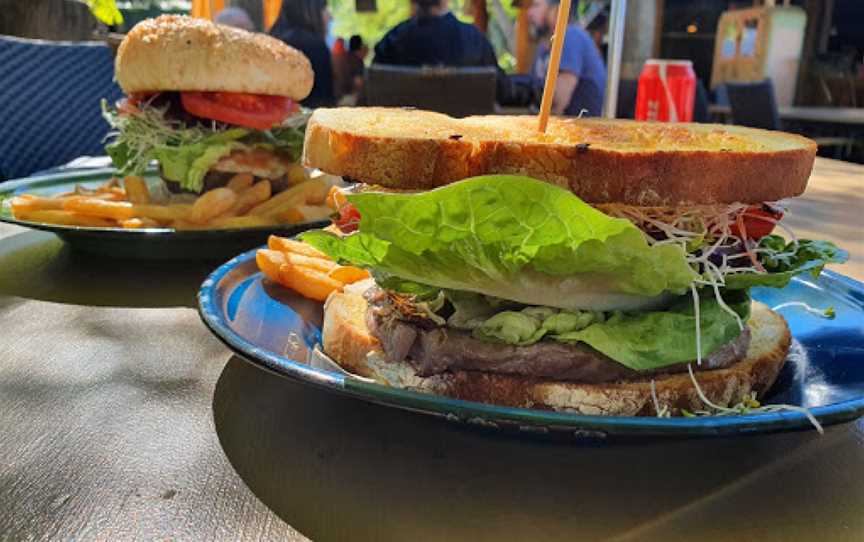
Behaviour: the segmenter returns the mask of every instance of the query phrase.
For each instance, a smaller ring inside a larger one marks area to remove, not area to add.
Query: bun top
[[[120,45],[116,60],[116,79],[125,93],[161,91],[223,91],[285,96],[297,101],[307,97],[312,88],[314,76],[309,60],[299,51],[270,36],[216,24],[203,19],[172,15],[165,15],[142,21],[129,32]]]
[[[523,174],[567,188],[588,203],[615,203],[636,206],[661,206],[774,201],[803,193],[810,175],[817,148],[814,142],[798,135],[726,125],[686,123],[671,124],[599,119],[551,118],[546,133],[538,133],[536,116],[482,116],[457,119],[423,110],[372,108],[316,109],[307,125],[303,164],[329,173],[390,188],[410,190],[430,189],[473,176],[489,174]]]

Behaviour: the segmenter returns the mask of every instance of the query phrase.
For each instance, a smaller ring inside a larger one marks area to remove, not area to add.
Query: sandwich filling
[[[497,175],[472,178],[428,192],[412,194],[365,192],[348,195],[335,222],[350,233],[337,234],[322,230],[307,232],[301,238],[338,261],[371,269],[377,285],[368,291],[370,330],[380,339],[385,355],[393,362],[408,361],[421,377],[456,369],[583,382],[610,382],[684,371],[693,363],[698,371],[728,367],[747,355],[751,286],[783,287],[797,274],[808,272],[816,276],[827,263],[845,261],[846,254],[828,241],[787,240],[771,233],[783,212],[770,204],[664,209],[588,205],[568,190],[527,177]]]
[[[178,185],[183,190],[195,192],[218,185],[227,174],[244,173],[274,181],[274,187],[288,184],[290,172],[301,156],[308,113],[287,97],[226,92],[160,92],[133,94],[112,107],[103,101],[103,115],[115,131],[110,134],[112,140],[105,148],[121,175],[142,174],[153,159],[158,161],[163,178]]]

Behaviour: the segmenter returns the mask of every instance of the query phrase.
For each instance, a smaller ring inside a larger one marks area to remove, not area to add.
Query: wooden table
[[[864,108],[838,107],[814,107],[792,106],[782,106],[777,109],[781,119],[790,121],[853,125],[860,126],[864,125]],[[731,106],[712,104],[709,108],[709,114],[727,117],[731,115]]]
[[[201,324],[194,308],[197,287],[213,264],[160,264],[114,261],[71,253],[52,235],[0,225],[0,539],[151,540],[457,540],[596,540],[643,541],[804,540],[859,541],[864,527],[864,421],[831,428],[823,437],[812,431],[714,440],[640,440],[610,446],[531,440],[466,429],[447,422],[338,397],[273,376],[231,355]],[[841,270],[861,278],[862,168],[819,159],[808,194],[794,205],[789,224],[841,243],[855,253],[855,263]]]

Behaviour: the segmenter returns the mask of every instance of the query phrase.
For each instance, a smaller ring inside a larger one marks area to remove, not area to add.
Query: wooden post
[[[474,21],[474,24],[479,30],[485,34],[488,30],[488,23],[489,17],[486,4],[486,0],[472,0],[472,9]]]
[[[530,24],[528,18],[529,0],[522,0],[517,15],[515,28],[516,36],[516,50],[515,52],[517,64],[517,73],[524,74],[529,73],[531,66]]]

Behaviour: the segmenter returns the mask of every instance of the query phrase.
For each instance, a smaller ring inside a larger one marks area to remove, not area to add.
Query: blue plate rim
[[[658,418],[652,417],[588,415],[515,407],[506,407],[393,388],[382,384],[365,382],[355,379],[360,384],[350,385],[349,376],[317,368],[295,360],[278,355],[256,346],[236,333],[221,320],[221,308],[215,305],[216,288],[225,276],[242,265],[254,260],[257,248],[240,254],[215,269],[203,282],[198,294],[198,312],[204,323],[221,341],[247,361],[282,376],[388,406],[411,410],[419,409],[369,395],[373,389],[377,395],[392,398],[412,398],[415,404],[428,404],[438,411],[443,403],[458,412],[472,412],[505,419],[495,420],[504,423],[521,421],[529,425],[551,425],[547,423],[538,424],[530,416],[539,414],[548,419],[558,419],[562,427],[569,431],[584,429],[610,433],[700,436],[778,431],[814,428],[805,413],[794,411],[723,416]],[[809,408],[810,413],[825,426],[853,420],[864,413],[864,396],[835,403]],[[864,283],[830,270],[824,270],[821,275],[829,281],[843,283],[851,288],[864,292]],[[445,412],[432,412],[420,409],[423,413],[447,416]]]

